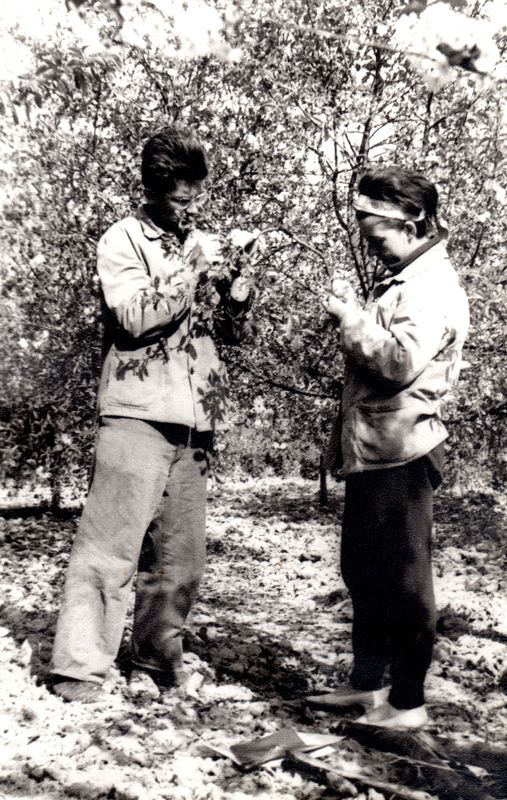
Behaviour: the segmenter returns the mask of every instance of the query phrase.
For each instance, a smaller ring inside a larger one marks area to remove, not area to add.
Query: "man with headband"
[[[435,627],[435,607],[431,566],[431,537],[434,489],[440,484],[446,430],[441,418],[441,403],[459,372],[461,352],[468,327],[468,303],[446,251],[443,229],[437,224],[438,193],[435,186],[419,174],[396,167],[369,171],[360,179],[355,206],[357,220],[371,256],[378,256],[382,266],[363,309],[349,283],[335,279],[323,305],[338,320],[346,365],[340,413],[327,463],[345,476],[346,488],[341,547],[341,571],[353,601],[353,667],[349,687],[308,699],[310,704],[328,708],[361,705],[366,711],[359,721],[391,728],[419,728],[427,721],[424,693],[425,677],[431,661]],[[391,686],[385,686],[385,673],[389,667]]]

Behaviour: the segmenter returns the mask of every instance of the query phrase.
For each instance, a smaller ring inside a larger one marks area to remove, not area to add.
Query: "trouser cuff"
[[[76,672],[61,670],[54,668],[48,672],[52,679],[58,678],[72,680],[84,681],[96,684],[100,686],[103,684],[103,679],[97,677],[92,675],[84,674]]]
[[[389,703],[395,708],[399,710],[407,710],[420,707],[425,704],[424,692],[421,686],[416,688],[406,689],[391,689],[388,699]]]

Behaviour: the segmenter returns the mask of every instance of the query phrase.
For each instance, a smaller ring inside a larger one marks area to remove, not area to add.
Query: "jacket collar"
[[[135,216],[139,221],[144,235],[149,239],[155,239],[160,238],[165,234],[164,230],[156,225],[151,219],[147,211],[147,204],[143,204],[135,211]]]
[[[169,236],[173,237],[176,242],[181,246],[181,242],[175,231],[165,230],[156,225],[151,218],[148,212],[148,204],[143,204],[135,211],[135,216],[139,221],[144,235],[149,239],[153,240]]]
[[[440,237],[435,237],[412,253],[408,258],[399,262],[390,269],[389,273],[383,275],[380,281],[375,285],[384,287],[390,283],[403,283],[416,275],[429,269],[435,264],[435,258],[448,260],[448,256],[444,240]]]

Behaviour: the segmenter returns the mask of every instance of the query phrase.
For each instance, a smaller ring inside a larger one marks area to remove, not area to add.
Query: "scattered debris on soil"
[[[0,794],[19,799],[202,800],[311,800],[333,796],[380,800],[392,796],[373,785],[333,780],[317,769],[289,761],[244,772],[227,758],[212,758],[205,745],[226,746],[286,729],[328,734],[339,720],[328,712],[309,712],[301,701],[305,694],[328,689],[346,680],[351,662],[350,639],[351,607],[339,573],[339,521],[343,499],[341,484],[333,485],[328,509],[318,508],[316,484],[304,480],[262,479],[226,483],[210,497],[208,520],[209,540],[207,573],[188,625],[185,659],[191,676],[186,686],[152,697],[130,693],[127,681],[129,621],[118,661],[107,681],[112,703],[101,707],[68,704],[49,693],[44,683],[69,549],[78,518],[74,513],[17,515],[11,511],[1,519],[0,694]],[[507,579],[505,568],[507,504],[496,494],[472,493],[460,498],[442,492],[437,494],[435,521],[435,579],[440,618],[434,661],[428,681],[429,737],[443,737],[456,760],[465,753],[483,753],[472,769],[488,797],[507,797],[507,775],[493,777],[507,729]],[[353,722],[341,729],[342,742],[333,762],[386,777],[386,758],[402,763],[407,754],[390,755],[353,737]]]

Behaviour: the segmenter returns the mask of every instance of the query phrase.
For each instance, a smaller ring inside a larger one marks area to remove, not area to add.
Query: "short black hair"
[[[144,187],[157,193],[163,193],[174,190],[177,180],[182,180],[192,183],[206,178],[208,174],[208,167],[204,148],[192,132],[187,128],[176,126],[167,126],[148,139],[145,144],[142,153],[141,177]]]
[[[415,217],[424,211],[424,219],[416,223],[417,237],[425,236],[430,230],[437,227],[438,192],[436,186],[420,173],[396,166],[380,168],[371,169],[364,173],[359,181],[358,192],[373,199],[392,202],[398,206],[406,213]],[[402,227],[405,223],[393,220],[397,227]]]

